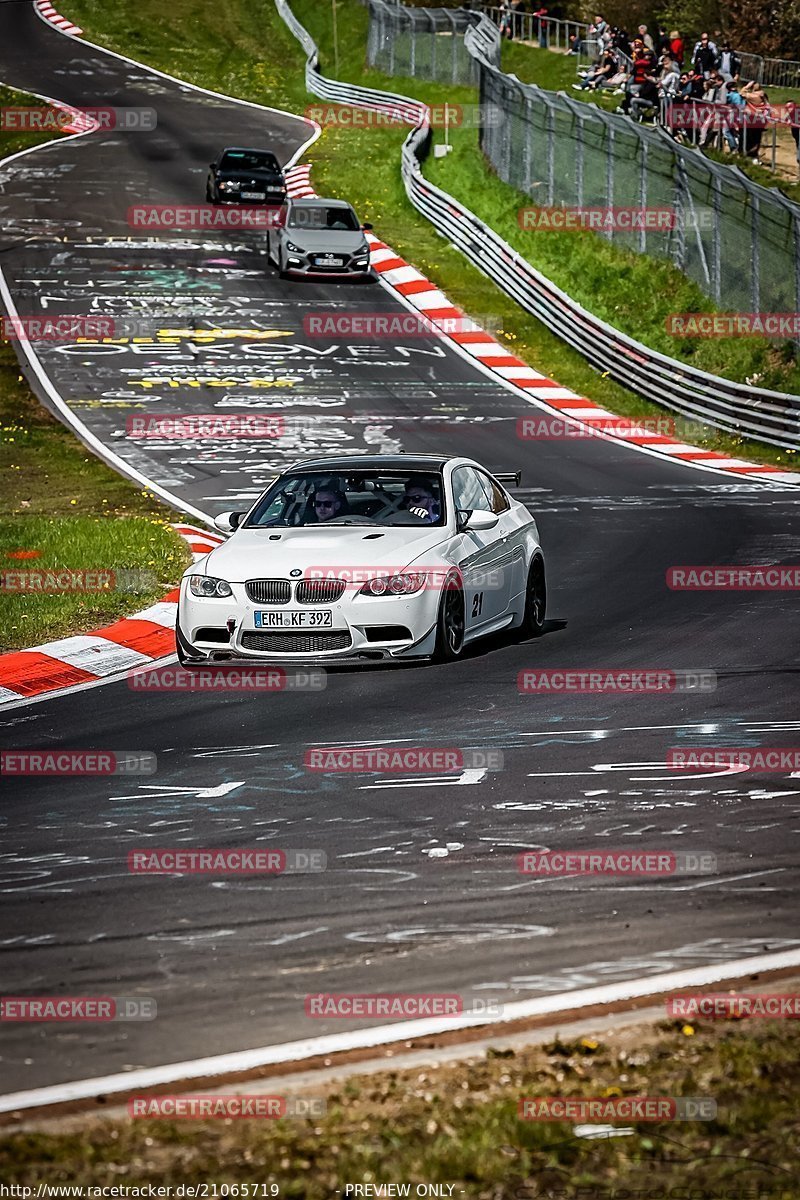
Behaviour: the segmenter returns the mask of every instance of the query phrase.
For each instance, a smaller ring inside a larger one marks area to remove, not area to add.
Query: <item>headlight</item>
[[[235,191],[241,190],[241,183],[234,181],[222,181],[219,186],[222,190]]]
[[[291,241],[287,241],[287,250],[291,252],[301,254],[305,252]]]
[[[199,598],[229,597],[233,594],[230,585],[224,580],[213,577],[197,575],[189,576],[189,589],[192,595]]]
[[[379,576],[367,582],[360,590],[359,594],[376,597],[386,595],[395,597],[414,594],[424,587],[427,575],[423,574],[403,574],[391,576]]]

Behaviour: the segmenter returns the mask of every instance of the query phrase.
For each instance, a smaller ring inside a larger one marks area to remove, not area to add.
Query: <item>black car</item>
[[[281,204],[286,200],[286,186],[283,172],[276,156],[271,152],[254,148],[228,147],[221,151],[216,160],[211,163],[206,186],[206,200],[212,203],[232,202]]]

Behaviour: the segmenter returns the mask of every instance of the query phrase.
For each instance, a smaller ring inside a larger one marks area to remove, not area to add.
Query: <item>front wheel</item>
[[[546,609],[546,585],[544,565],[543,560],[537,555],[532,561],[529,571],[526,591],[525,608],[522,622],[518,630],[518,635],[524,639],[541,636],[544,628]]]
[[[436,643],[433,658],[435,662],[452,662],[460,657],[463,649],[465,628],[465,610],[464,595],[460,581],[456,575],[451,575],[446,580],[437,618],[437,628]]]

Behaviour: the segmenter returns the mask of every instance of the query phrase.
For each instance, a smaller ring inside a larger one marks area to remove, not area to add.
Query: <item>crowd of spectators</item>
[[[596,14],[585,37],[575,36],[569,53],[587,53],[595,59],[593,65],[584,72],[582,82],[572,85],[577,90],[604,90],[623,96],[621,110],[636,120],[662,123],[677,140],[689,140],[704,147],[726,144],[732,153],[741,153],[756,162],[763,135],[771,114],[767,95],[757,82],[741,83],[741,60],[727,40],[711,38],[708,33],[702,33],[687,58],[685,42],[678,30],[658,29],[655,38],[643,24],[632,39],[624,29],[610,26],[601,14]]]
[[[593,61],[591,66],[580,72],[583,81],[572,86],[579,91],[603,91],[622,96],[621,110],[637,121],[659,123],[676,139],[744,155],[756,164],[764,132],[775,115],[764,90],[756,81],[742,82],[742,59],[717,30],[713,37],[703,31],[693,46],[677,31],[640,24],[634,36],[597,14],[584,34],[579,33],[570,38],[570,54],[581,54]],[[533,34],[542,48],[549,48],[549,9],[537,0],[500,0],[500,35],[509,40],[522,37],[532,27],[522,18],[533,16]],[[797,161],[800,170],[800,105],[783,105],[797,148]]]

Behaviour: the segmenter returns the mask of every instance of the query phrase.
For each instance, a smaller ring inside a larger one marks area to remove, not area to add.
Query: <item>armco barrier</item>
[[[406,96],[328,79],[319,72],[317,47],[284,0],[275,0],[277,11],[306,51],[305,85],[311,94],[333,102],[381,110],[402,108],[419,119],[402,146],[401,174],[410,202],[434,225],[435,229],[508,294],[589,361],[634,392],[691,419],[703,421],[715,427],[784,448],[800,449],[800,396],[760,389],[711,375],[659,353],[625,335],[585,310],[532,266],[471,211],[422,176],[421,163],[429,152],[431,141],[430,113],[422,103]],[[471,12],[463,43],[470,54],[492,67],[499,51],[499,34],[492,22],[482,15]],[[383,0],[368,0],[371,11],[383,5]]]

